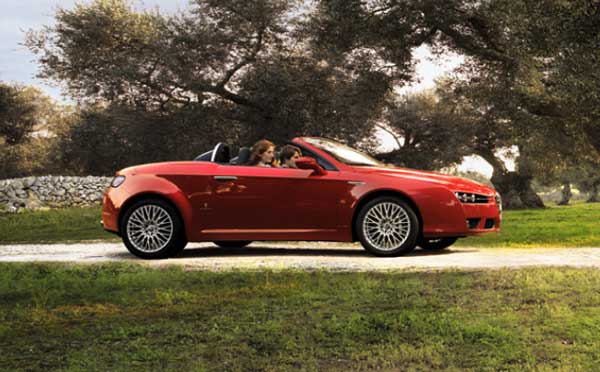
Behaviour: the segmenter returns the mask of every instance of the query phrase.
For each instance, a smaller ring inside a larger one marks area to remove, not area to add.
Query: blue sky
[[[57,8],[72,8],[75,3],[86,3],[90,0],[19,0],[15,1],[1,0],[0,4],[1,8],[0,15],[0,81],[37,86],[50,95],[59,100],[68,101],[60,96],[60,89],[52,86],[47,82],[35,78],[38,68],[34,55],[21,45],[24,40],[26,29],[39,29],[43,26],[53,24],[53,16]],[[173,12],[184,8],[188,5],[188,0],[146,0],[142,1],[134,1],[134,6],[138,9],[158,8],[165,13]]]

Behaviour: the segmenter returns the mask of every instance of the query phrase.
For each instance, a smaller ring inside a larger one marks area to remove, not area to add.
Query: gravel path
[[[154,266],[177,264],[191,268],[217,270],[239,268],[270,268],[274,269],[289,268],[313,269],[322,268],[337,270],[439,269],[444,268],[473,269],[498,268],[506,267],[515,268],[531,266],[551,266],[600,267],[600,248],[545,248],[523,249],[460,247],[450,248],[440,252],[426,252],[418,249],[406,256],[391,258],[382,258],[374,257],[366,253],[359,244],[300,242],[256,242],[245,248],[233,249],[218,248],[209,243],[190,243],[180,256],[165,260],[142,260],[131,255],[121,243],[36,244],[0,245],[0,262],[11,262],[53,261],[75,263],[94,263],[110,261],[136,262]]]

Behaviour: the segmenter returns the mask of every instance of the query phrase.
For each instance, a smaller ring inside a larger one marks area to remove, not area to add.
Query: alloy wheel
[[[161,206],[154,204],[145,204],[134,210],[127,221],[126,228],[127,235],[132,245],[137,249],[145,253],[155,253],[165,248],[169,243],[173,237],[174,227],[173,221],[169,213]]]
[[[368,242],[374,247],[381,251],[391,251],[397,249],[405,243],[411,232],[411,221],[406,211],[401,205],[391,202],[384,202],[373,205],[367,212],[364,218],[363,229],[363,234]]]

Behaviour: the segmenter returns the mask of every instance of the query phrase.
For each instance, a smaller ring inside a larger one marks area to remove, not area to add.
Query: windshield
[[[348,165],[357,166],[385,166],[385,164],[368,155],[337,142],[321,138],[307,137],[303,137],[303,140],[312,145],[324,151],[339,161]]]

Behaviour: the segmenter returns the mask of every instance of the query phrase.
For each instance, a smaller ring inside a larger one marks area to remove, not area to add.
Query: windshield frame
[[[371,166],[382,167],[387,165],[369,155],[344,144],[329,139],[318,137],[302,137],[302,140],[308,144],[322,151],[340,163],[350,166]],[[358,161],[351,159],[341,154],[344,152],[350,153],[365,161]]]

